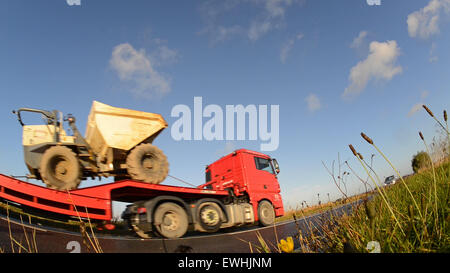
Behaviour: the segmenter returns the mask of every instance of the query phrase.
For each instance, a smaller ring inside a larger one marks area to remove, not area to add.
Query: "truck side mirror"
[[[277,174],[281,172],[280,171],[279,165],[276,159],[272,159],[272,162],[274,167]]]

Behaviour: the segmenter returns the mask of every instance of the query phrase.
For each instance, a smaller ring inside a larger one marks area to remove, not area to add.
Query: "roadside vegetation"
[[[13,253],[38,253],[38,246],[36,238],[36,233],[37,229],[34,225],[44,225],[48,227],[60,228],[71,231],[78,232],[82,235],[82,242],[89,252],[101,253],[103,252],[94,230],[98,230],[98,225],[91,222],[89,218],[83,220],[79,215],[77,220],[60,220],[48,218],[42,215],[31,214],[24,212],[21,208],[13,206],[6,202],[0,202],[0,211],[6,216],[6,220],[8,224],[8,227],[10,246],[0,245],[0,253],[8,252]],[[19,226],[19,229],[22,229],[22,233],[16,232],[12,233],[13,225]]]
[[[319,225],[309,226],[307,232],[299,230],[297,236],[282,239],[274,249],[270,250],[263,238],[259,238],[261,245],[267,247],[255,248],[261,252],[326,252],[337,253],[348,252],[415,253],[420,252],[425,253],[450,252],[450,159],[449,155],[450,141],[447,114],[444,110],[444,122],[439,121],[431,110],[424,105],[424,109],[436,121],[441,137],[438,139],[434,138],[430,146],[420,131],[419,136],[424,145],[424,150],[417,153],[411,161],[414,175],[402,177],[396,168],[372,139],[363,133],[360,134],[376,152],[384,158],[398,178],[397,183],[385,187],[372,167],[352,145],[348,146],[365,171],[364,175],[357,175],[345,161],[350,170],[350,174],[355,176],[363,183],[368,193],[358,196],[362,201],[354,205],[351,213],[336,217],[331,214],[327,219],[322,219]],[[332,176],[333,181],[344,196],[344,200],[348,200],[345,190],[341,182],[342,174],[336,176],[327,169]],[[328,204],[324,206],[315,207],[315,211],[335,209],[336,204]],[[304,209],[287,214],[296,220],[299,214],[304,215]],[[294,244],[299,246],[294,250]],[[363,181],[363,176],[368,178]]]

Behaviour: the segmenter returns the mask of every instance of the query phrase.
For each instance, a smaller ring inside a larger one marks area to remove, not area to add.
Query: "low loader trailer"
[[[43,187],[0,174],[0,198],[27,207],[70,217],[79,217],[93,221],[108,222],[112,220],[112,201],[118,201],[130,203],[122,214],[122,218],[127,221],[130,228],[135,231],[137,235],[143,238],[149,238],[156,235],[168,238],[178,238],[184,236],[188,231],[215,232],[223,228],[247,225],[258,223],[263,226],[269,226],[274,224],[275,218],[284,215],[284,210],[277,176],[280,170],[277,161],[269,156],[255,151],[241,149],[233,152],[208,165],[205,170],[205,183],[195,188],[154,184],[128,179],[100,185],[70,190],[61,190]]]

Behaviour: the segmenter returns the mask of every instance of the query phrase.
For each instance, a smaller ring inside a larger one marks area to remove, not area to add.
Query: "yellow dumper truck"
[[[75,118],[70,114],[64,117],[60,110],[49,111],[27,108],[21,108],[14,112],[23,128],[23,143],[25,162],[30,173],[28,177],[42,180],[50,188],[61,190],[69,190],[77,188],[81,180],[88,178],[103,177],[112,177],[116,180],[130,179],[156,184],[162,182],[168,174],[169,166],[167,159],[163,152],[152,144],[154,139],[168,126],[162,115],[114,107],[94,101],[88,118],[85,138],[81,135],[75,124]],[[21,112],[30,112],[42,114],[46,124],[38,125],[25,125],[22,119]],[[68,122],[73,134],[69,136],[63,128],[63,121]]]

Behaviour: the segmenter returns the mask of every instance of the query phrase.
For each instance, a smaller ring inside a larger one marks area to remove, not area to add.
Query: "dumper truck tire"
[[[148,143],[144,143],[135,147],[129,154],[126,161],[127,165],[127,170],[132,179],[149,183],[154,184],[159,184],[167,177],[169,169],[169,165],[166,157],[162,151],[154,145]]]
[[[53,146],[45,151],[41,159],[39,171],[42,179],[49,189],[50,188],[60,190],[69,190],[76,189],[80,183],[82,176],[81,167],[76,154],[69,148],[62,146]]]

